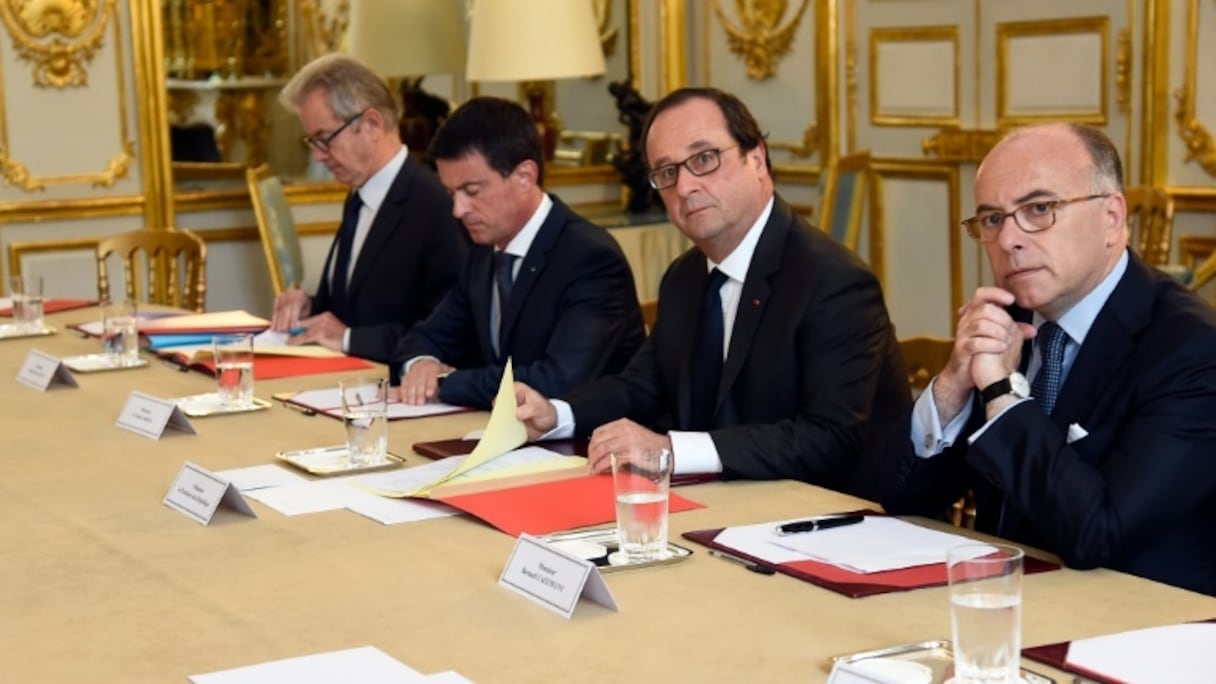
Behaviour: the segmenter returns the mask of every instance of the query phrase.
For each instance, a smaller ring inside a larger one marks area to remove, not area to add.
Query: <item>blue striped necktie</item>
[[[1064,353],[1069,337],[1055,322],[1047,321],[1039,327],[1035,340],[1040,353],[1041,365],[1033,381],[1031,390],[1032,396],[1036,398],[1045,414],[1051,415],[1060,391],[1062,381]]]

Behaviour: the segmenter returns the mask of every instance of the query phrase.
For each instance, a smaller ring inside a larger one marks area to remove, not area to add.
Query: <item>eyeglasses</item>
[[[330,146],[332,141],[352,124],[364,115],[368,111],[365,109],[344,121],[337,129],[327,135],[317,136],[308,135],[303,137],[304,142],[321,152],[325,153],[329,152]]]
[[[646,176],[653,189],[660,190],[669,188],[677,184],[680,167],[686,168],[691,174],[698,177],[706,175],[719,168],[721,161],[721,153],[739,146],[733,145],[727,147],[702,150],[680,162],[657,167]]]
[[[1073,203],[1108,197],[1111,193],[1105,193],[1065,199],[1032,201],[1016,207],[1013,211],[987,210],[961,222],[966,228],[971,237],[982,243],[988,243],[996,240],[1007,218],[1012,216],[1016,224],[1024,233],[1036,233],[1045,231],[1056,223],[1056,208]]]

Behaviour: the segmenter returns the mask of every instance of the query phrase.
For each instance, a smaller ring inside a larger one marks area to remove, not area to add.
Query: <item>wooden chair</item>
[[[279,295],[284,289],[301,286],[304,276],[304,266],[301,248],[292,213],[279,178],[271,174],[267,164],[246,170],[246,178],[275,295]]]
[[[655,321],[657,317],[657,300],[648,300],[639,303],[645,327],[648,333],[653,331]]]
[[[97,245],[96,252],[99,299],[103,301],[110,301],[110,280],[107,269],[108,257],[116,254],[123,260],[126,283],[125,292],[129,299],[203,312],[205,307],[206,245],[198,236],[187,230],[138,230],[101,239]]]
[[[1160,268],[1166,268],[1169,264],[1174,214],[1174,203],[1166,191],[1161,188],[1146,186],[1126,188],[1124,193],[1127,203],[1128,221],[1132,247],[1147,264]]]

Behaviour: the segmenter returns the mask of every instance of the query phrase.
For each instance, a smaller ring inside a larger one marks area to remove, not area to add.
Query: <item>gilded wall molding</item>
[[[37,0],[3,0],[0,4],[0,16],[12,40],[18,57],[33,64],[33,84],[39,87],[63,88],[87,86],[88,80],[87,63],[91,62],[103,39],[107,23],[114,20],[115,8],[112,1],[99,5],[97,0],[60,0],[56,2],[41,2]]]
[[[120,179],[126,177],[135,158],[135,145],[130,136],[127,109],[126,66],[124,62],[122,37],[115,0],[105,0],[99,20],[93,25],[104,27],[107,23],[113,27],[112,35],[119,120],[119,148],[101,172],[39,177],[33,174],[25,163],[11,157],[6,104],[3,95],[5,89],[3,68],[0,64],[0,172],[6,182],[28,192],[40,191],[51,185],[89,183],[94,187],[112,187]],[[2,0],[0,12],[15,41],[20,42],[10,23],[13,10],[26,13],[40,11],[46,16],[48,25],[59,26],[69,20],[53,18],[55,13],[39,4],[32,10],[27,8],[28,0]],[[47,68],[47,73],[70,77],[77,67],[55,63]],[[88,6],[93,8],[92,16],[96,16],[96,7],[91,0],[78,0],[73,4],[68,0],[63,0],[69,3],[69,10]],[[35,73],[35,85],[44,87],[48,84],[38,84],[37,67]],[[92,57],[93,49],[89,49],[87,57]],[[69,85],[87,85],[83,79],[79,84]],[[79,78],[85,78],[82,71]],[[50,31],[40,28],[44,33]]]
[[[619,34],[619,27],[612,26],[612,8],[614,0],[593,0],[593,5],[602,52],[606,60],[614,54]]]
[[[743,60],[748,77],[757,80],[765,80],[776,75],[777,64],[792,48],[795,34],[810,0],[802,0],[800,5],[787,24],[780,26],[788,8],[787,0],[735,0],[738,24],[731,21],[722,10],[720,0],[713,0],[713,9],[724,29],[730,51]]]
[[[871,123],[876,126],[904,126],[911,127],[934,126],[958,126],[960,122],[961,91],[960,34],[958,26],[925,26],[921,27],[888,27],[871,29],[869,44],[869,69],[870,77],[869,94]],[[879,48],[884,43],[947,43],[951,46],[952,60],[951,88],[953,93],[953,106],[949,114],[883,114],[880,110],[882,104],[879,100],[878,85],[880,80],[879,65]]]
[[[767,144],[770,150],[780,149],[789,151],[793,157],[800,159],[806,159],[819,152],[822,142],[820,138],[818,126],[812,123],[804,130],[802,139],[797,142],[772,141]]]
[[[855,0],[849,0],[845,3],[844,26],[844,66],[846,109],[846,152],[850,153],[856,150],[857,108],[857,91],[858,87],[856,71],[857,52],[855,34]]]
[[[1035,20],[1000,23],[996,25],[997,125],[1003,127],[1052,121],[1072,121],[1104,126],[1108,123],[1110,33],[1110,16],[1096,16],[1058,19]],[[1099,72],[1095,77],[1099,85],[1098,102],[1094,110],[1066,111],[1048,111],[1041,113],[1028,113],[1010,114],[1009,109],[1009,54],[1010,42],[1019,38],[1042,37],[1059,37],[1065,35],[1088,35],[1098,36],[1100,44],[1098,49],[1099,63]]]
[[[1187,151],[1183,163],[1196,162],[1209,176],[1216,176],[1216,140],[1206,126],[1198,120],[1195,103],[1198,77],[1198,48],[1199,0],[1189,0],[1187,9],[1186,66],[1184,86],[1175,92],[1177,103],[1175,115],[1179,135],[1184,143]]]
[[[1115,70],[1115,86],[1116,108],[1119,113],[1130,114],[1131,108],[1132,86],[1132,72],[1133,48],[1130,29],[1125,28],[1118,31]]]
[[[963,163],[979,163],[1004,135],[1001,130],[962,129],[956,125],[942,128],[936,135],[922,139],[922,150],[924,154],[945,161]]]

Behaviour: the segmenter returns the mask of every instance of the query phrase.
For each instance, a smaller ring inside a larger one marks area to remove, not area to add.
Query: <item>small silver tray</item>
[[[602,574],[635,568],[671,564],[679,562],[692,555],[692,550],[671,542],[668,543],[668,554],[666,558],[635,563],[619,563],[611,560],[619,548],[619,541],[617,529],[613,527],[604,529],[571,531],[541,536],[540,539],[561,548],[564,543],[573,543],[563,550],[592,561],[599,567]],[[603,554],[580,553],[576,546],[584,544],[599,545],[605,549]]]
[[[385,460],[358,465],[351,464],[348,458],[348,449],[345,444],[311,449],[278,452],[275,457],[310,473],[321,476],[358,473],[396,468],[404,463],[404,458],[387,452]]]
[[[270,402],[254,397],[250,406],[238,407],[230,407],[222,404],[217,393],[207,393],[176,398],[172,400],[188,417],[205,417],[210,416],[252,412],[266,409],[271,406]]]
[[[137,358],[131,362],[115,362],[108,354],[101,353],[66,357],[61,359],[62,363],[70,369],[77,372],[84,373],[124,370],[146,367],[150,364],[147,359]]]
[[[54,334],[57,328],[44,324],[41,328],[31,330],[13,323],[7,324],[0,324],[0,339],[17,339],[47,336]]]
[[[953,680],[953,660],[952,645],[949,640],[930,640],[915,643],[832,657],[827,663],[829,671],[837,662],[854,663],[865,660],[876,659],[904,660],[923,664],[932,670],[932,684],[945,684]],[[1056,684],[1055,680],[1041,674],[1022,668],[1021,677],[1023,684]]]

